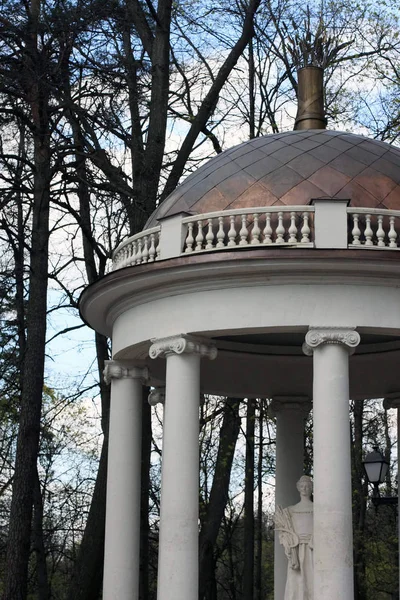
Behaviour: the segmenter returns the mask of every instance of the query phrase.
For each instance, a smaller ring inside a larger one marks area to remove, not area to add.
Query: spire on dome
[[[298,70],[298,109],[294,128],[295,130],[318,129],[326,129],[327,120],[325,116],[324,107],[323,76],[323,68],[309,65]]]

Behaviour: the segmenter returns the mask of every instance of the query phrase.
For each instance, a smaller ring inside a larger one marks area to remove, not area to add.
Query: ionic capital
[[[306,355],[311,356],[316,348],[324,344],[340,344],[347,347],[350,354],[354,353],[355,348],[360,342],[360,334],[353,328],[345,328],[333,327],[329,328],[321,327],[322,328],[316,327],[311,329],[307,332],[303,346],[303,351]]]
[[[217,348],[213,343],[193,336],[182,334],[178,336],[173,336],[161,339],[153,339],[152,344],[149,350],[149,356],[153,359],[163,355],[167,356],[171,354],[182,354],[187,353],[200,355],[202,357],[206,357],[212,360],[216,358],[217,354]]]
[[[272,401],[269,407],[273,416],[277,416],[277,414],[284,412],[290,413],[294,413],[305,418],[306,418],[310,410],[311,410],[312,404],[309,398],[305,396],[277,396],[272,399]]]
[[[400,409],[400,392],[394,392],[396,393],[391,393],[386,395],[383,402],[383,405],[385,409]]]
[[[165,402],[165,387],[160,387],[152,389],[148,397],[148,402],[150,406],[154,406],[158,404],[164,404]]]
[[[130,364],[112,360],[107,360],[103,371],[103,375],[104,379],[107,384],[111,383],[111,380],[115,378],[116,379],[128,378],[139,379],[144,383],[148,380],[149,376],[148,369],[131,365]]]

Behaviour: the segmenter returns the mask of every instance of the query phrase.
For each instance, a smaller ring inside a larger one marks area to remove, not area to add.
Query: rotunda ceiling
[[[188,177],[160,206],[150,217],[146,228],[156,225],[158,219],[182,212],[197,214],[236,208],[287,205],[307,205],[311,199],[328,197],[350,200],[350,205],[355,207],[400,209],[400,150],[386,143],[349,133],[325,130],[306,130],[286,132],[254,139],[227,150],[209,161]]]

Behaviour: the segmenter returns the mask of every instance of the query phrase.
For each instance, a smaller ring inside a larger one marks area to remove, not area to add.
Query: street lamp
[[[380,505],[394,505],[398,503],[398,497],[380,497],[379,484],[384,482],[386,476],[389,468],[389,464],[377,447],[374,447],[373,451],[366,456],[363,462],[364,467],[368,481],[374,486],[372,501],[376,509]]]

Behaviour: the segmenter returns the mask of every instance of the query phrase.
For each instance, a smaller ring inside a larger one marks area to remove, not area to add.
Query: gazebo
[[[272,398],[277,417],[276,470],[276,502],[284,506],[297,502],[296,482],[303,472],[303,424],[312,403],[314,440],[314,596],[316,600],[353,600],[352,521],[349,422],[349,399],[386,398],[394,408],[400,395],[398,368],[400,361],[400,261],[396,223],[400,213],[400,149],[357,135],[324,129],[324,118],[306,110],[298,121],[298,130],[254,139],[221,153],[188,177],[152,215],[143,231],[125,240],[114,253],[113,271],[85,290],[80,301],[81,315],[94,329],[112,338],[113,359],[105,365],[105,379],[111,382],[111,401],[104,580],[104,600],[138,599],[141,419],[142,383],[152,386],[151,400],[165,402],[162,468],[158,600],[198,600],[198,406],[201,392],[252,398]],[[275,600],[283,600],[286,563],[282,548],[275,546]]]

